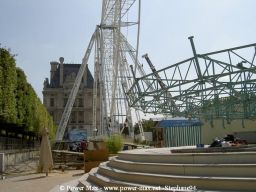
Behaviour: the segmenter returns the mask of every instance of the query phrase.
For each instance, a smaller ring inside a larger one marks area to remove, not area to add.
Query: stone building
[[[78,72],[81,64],[70,64],[64,63],[64,58],[61,57],[59,62],[54,61],[50,63],[51,67],[50,76],[50,81],[47,77],[44,82],[43,97],[43,102],[45,106],[53,118],[53,119],[57,126],[59,123],[71,90],[74,84],[75,79]],[[88,66],[83,76],[81,84],[70,116],[65,135],[66,139],[74,140],[81,139],[81,137],[88,135],[88,132],[91,131],[92,127],[93,118],[92,114],[93,108],[92,104],[93,102],[93,84],[94,80]],[[100,123],[97,119],[97,125]]]

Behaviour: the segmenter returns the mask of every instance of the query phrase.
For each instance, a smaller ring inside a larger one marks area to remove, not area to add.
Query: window
[[[83,107],[83,100],[84,99],[80,98],[78,100],[78,107]]]
[[[86,124],[92,124],[92,121],[93,117],[92,119],[93,114],[92,116],[92,111],[91,110],[87,110],[85,113],[85,118]]]
[[[88,108],[92,107],[93,99],[93,97],[88,95],[87,96],[85,100],[85,104],[86,108]]]
[[[50,98],[50,107],[54,107],[54,98]]]
[[[75,101],[73,106],[76,107],[83,107],[83,99],[81,98],[77,98]]]
[[[79,111],[78,114],[78,123],[84,123],[84,112],[83,111]]]
[[[72,112],[70,118],[70,122],[72,123],[76,123],[76,113],[74,112]]]
[[[87,95],[89,97],[93,96],[92,95],[92,92],[88,92]]]
[[[63,107],[65,107],[67,103],[68,99],[66,98],[64,98],[63,101]]]

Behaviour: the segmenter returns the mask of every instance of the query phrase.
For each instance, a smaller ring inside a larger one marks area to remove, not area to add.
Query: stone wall
[[[212,143],[213,139],[217,137],[219,138],[223,138],[226,134],[233,134],[238,137],[246,140],[250,143],[256,143],[256,121],[254,120],[245,119],[243,120],[239,119],[228,122],[226,120],[220,119],[214,119],[213,122],[207,121],[202,120],[202,141],[204,144],[208,144]]]

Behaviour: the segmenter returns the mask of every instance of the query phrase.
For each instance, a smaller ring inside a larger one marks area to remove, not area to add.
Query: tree
[[[26,103],[24,107],[25,107],[25,111],[26,117],[24,120],[25,125],[27,129],[27,130],[32,131],[34,129],[36,129],[37,128],[33,126],[37,125],[35,124],[36,120],[35,118],[37,114],[36,115],[35,104],[35,94],[33,89],[30,84],[27,84],[28,87],[26,92],[25,93],[24,97],[25,103]]]
[[[1,79],[1,94],[2,100],[1,104],[2,116],[2,120],[6,123],[16,123],[17,116],[16,107],[16,85],[17,81],[16,68],[15,61],[14,57],[10,54],[8,50],[1,48],[0,49],[0,65],[2,70]]]
[[[36,98],[36,114],[39,114],[36,117],[36,119],[34,127],[38,128],[35,130],[41,134],[42,134],[46,127],[48,129],[49,133],[49,137],[52,138],[55,136],[56,130],[56,126],[55,126],[52,118],[49,114],[44,106],[41,102],[39,98]]]
[[[37,133],[41,133],[46,127],[49,131],[49,134],[52,139],[56,133],[56,128],[51,117],[36,94],[33,88],[27,81],[25,73],[22,69],[16,67],[14,56],[10,54],[8,50],[0,48],[0,123],[11,124],[15,124],[18,126],[24,126],[26,130],[32,131]]]
[[[3,69],[0,63],[0,122],[3,121],[3,103],[2,105],[3,101],[3,87],[2,89],[3,85]]]
[[[144,133],[145,132],[153,132],[154,127],[155,129],[156,122],[155,122],[151,119],[147,120],[142,120],[142,125]],[[134,133],[135,135],[140,134],[139,125],[137,122],[134,126]]]
[[[28,87],[27,83],[26,76],[22,69],[18,68],[16,69],[17,77],[16,95],[16,100],[17,118],[17,124],[19,125],[23,125],[25,124],[26,114],[26,103],[27,105],[25,98],[26,98],[26,94]]]
[[[157,122],[155,122],[151,119],[147,120],[143,120],[142,122],[143,130],[146,132],[152,132],[154,127],[155,127],[156,123]]]

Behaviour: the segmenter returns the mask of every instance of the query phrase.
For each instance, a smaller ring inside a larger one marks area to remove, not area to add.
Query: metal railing
[[[40,144],[40,141],[38,140],[28,140],[20,138],[0,137],[0,151],[9,150],[27,149],[32,149],[39,148]]]

